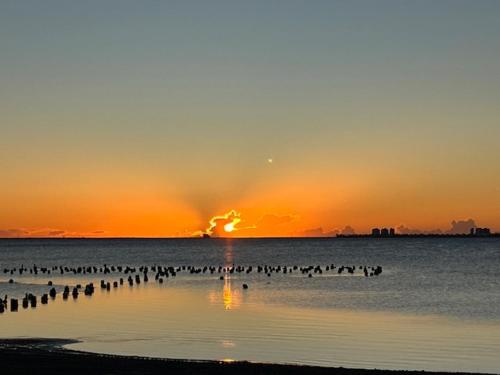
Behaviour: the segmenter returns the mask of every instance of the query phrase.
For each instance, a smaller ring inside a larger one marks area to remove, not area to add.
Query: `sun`
[[[226,234],[239,231],[241,229],[247,229],[246,227],[242,228],[237,225],[241,222],[240,213],[235,210],[232,210],[222,215],[218,215],[211,218],[209,222],[210,224],[209,228],[202,232],[202,235],[206,235],[211,236],[213,235],[218,236],[226,232]]]

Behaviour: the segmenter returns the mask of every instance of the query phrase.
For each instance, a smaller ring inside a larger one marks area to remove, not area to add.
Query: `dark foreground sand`
[[[422,375],[441,374],[428,372],[414,371],[361,370],[355,369],[269,364],[242,362],[227,363],[215,361],[197,361],[164,359],[96,354],[65,349],[61,346],[77,341],[60,339],[5,339],[0,341],[0,374],[41,374],[45,373],[56,374],[156,374],[164,373],[177,374],[230,374],[234,375],[251,374],[330,374],[351,375],[355,374],[376,375],[384,374],[395,375]]]

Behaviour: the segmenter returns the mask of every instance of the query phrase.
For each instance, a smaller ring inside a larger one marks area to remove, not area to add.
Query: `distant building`
[[[371,237],[393,237],[397,234],[395,234],[395,229],[393,228],[381,228],[383,229],[377,228],[373,228],[371,232]]]
[[[475,233],[472,235],[479,236],[490,236],[491,234],[490,228],[475,228]]]
[[[486,228],[474,227],[476,228],[471,228],[469,234],[471,236],[480,236],[478,237],[490,236],[492,235],[491,232],[490,228]]]

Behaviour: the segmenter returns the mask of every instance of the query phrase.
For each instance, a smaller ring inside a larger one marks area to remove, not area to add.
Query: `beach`
[[[410,371],[394,371],[371,369],[332,368],[313,366],[285,365],[244,362],[205,361],[152,358],[129,356],[107,355],[64,349],[63,345],[75,342],[74,340],[56,339],[28,338],[24,339],[0,339],[0,364],[2,371],[11,374],[31,373],[74,374],[88,374],[90,368],[92,373],[109,374],[156,374],[161,371],[178,374],[317,374],[348,375],[360,374],[365,375],[398,375],[402,374],[409,375],[424,374],[433,375],[453,373]]]

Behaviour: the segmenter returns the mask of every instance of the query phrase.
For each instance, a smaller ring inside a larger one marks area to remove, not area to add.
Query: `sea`
[[[183,359],[262,362],[360,368],[454,371],[500,373],[500,238],[292,238],[258,239],[212,238],[204,239],[0,239],[0,297],[21,298],[25,293],[48,294],[50,280],[59,294],[47,304],[14,312],[9,309],[0,315],[0,338],[27,337],[72,338],[80,341],[67,346],[72,349],[102,353]],[[22,266],[29,269],[34,267],[122,266],[137,267],[136,275],[140,266],[181,267],[174,278],[172,274],[161,283],[149,271],[149,281],[131,286],[126,283],[108,291],[100,288],[100,280],[112,282],[128,276],[115,271],[107,274],[77,274],[52,270],[51,274],[4,271]],[[96,287],[94,295],[64,299],[60,296],[64,286],[84,285],[92,281]],[[366,277],[361,267],[382,267],[382,274]],[[257,272],[257,266],[280,267],[280,272]],[[206,266],[217,267],[215,272],[189,272],[190,266],[200,270]],[[252,267],[252,272],[229,272],[233,266]],[[337,272],[341,266],[354,267],[354,272]],[[299,269],[311,266],[305,273]],[[318,265],[322,272],[313,272]]]

